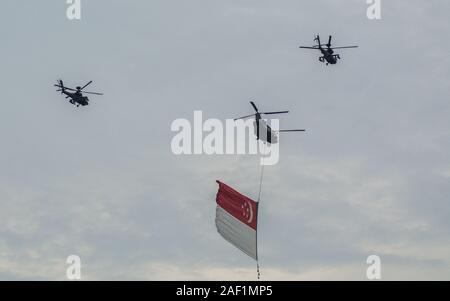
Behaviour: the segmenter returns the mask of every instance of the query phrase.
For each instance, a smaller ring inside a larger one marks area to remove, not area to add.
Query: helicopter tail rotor
[[[319,48],[322,46],[320,40],[320,36],[321,35],[317,34],[314,40],[315,41],[317,42]]]
[[[63,93],[65,90],[65,88],[62,80],[60,78],[58,81],[57,79],[57,84],[56,84],[53,86],[60,88],[56,91]]]

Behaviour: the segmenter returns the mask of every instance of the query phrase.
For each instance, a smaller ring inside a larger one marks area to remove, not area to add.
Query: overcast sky
[[[222,239],[214,227],[216,179],[220,179],[255,200],[258,192],[259,160],[257,156],[178,156],[172,155],[170,123],[177,118],[193,119],[193,110],[202,110],[205,118],[231,118],[253,112],[248,102],[253,99],[262,110],[291,110],[280,122],[281,128],[307,128],[307,133],[281,136],[279,165],[266,168],[259,220],[259,251],[262,280],[366,280],[366,258],[373,254],[381,256],[383,280],[450,279],[450,113],[449,0],[382,0],[382,21],[368,21],[366,0],[258,0],[128,1],[108,0],[82,1],[82,21],[67,21],[65,1],[2,0],[0,10],[0,79],[1,85],[0,140],[0,279],[66,279],[66,258],[73,253],[82,257],[82,280],[255,280],[255,262]],[[358,44],[358,49],[340,51],[342,59],[337,66],[327,66],[318,62],[319,52],[298,49],[298,45],[312,45],[314,34],[333,34],[335,45]],[[76,109],[52,87],[58,77],[71,87],[95,80],[89,89],[106,94],[92,97],[90,106]]]

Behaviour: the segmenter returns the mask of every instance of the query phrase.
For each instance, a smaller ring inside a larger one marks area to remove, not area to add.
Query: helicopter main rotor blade
[[[252,115],[242,116],[244,117],[235,118],[234,121],[241,119],[244,119],[250,117],[255,116],[255,114],[250,114]]]
[[[289,111],[280,111],[276,112],[265,112],[260,114],[262,114],[266,115],[281,114],[289,113]]]
[[[280,130],[277,132],[306,132],[306,130],[304,129],[301,129],[297,130]]]
[[[65,90],[76,91],[75,89],[70,88],[58,85],[55,84],[54,86],[59,88],[62,89],[64,88]]]
[[[84,91],[81,93],[86,94],[90,94],[99,95],[103,95],[103,93],[91,92],[86,92]]]
[[[299,46],[299,48],[304,49],[309,49],[318,50],[320,49],[316,46],[310,47],[303,46]]]
[[[80,90],[82,90],[92,83],[93,81],[92,80],[90,81],[81,88]]]
[[[331,47],[331,49],[343,49],[354,48],[358,48],[358,46],[345,46],[343,47]]]
[[[330,49],[331,45],[332,37],[330,34],[329,39],[327,44],[327,48],[328,46]]]
[[[257,113],[258,111],[259,113],[258,109],[253,101],[250,101],[251,104]]]

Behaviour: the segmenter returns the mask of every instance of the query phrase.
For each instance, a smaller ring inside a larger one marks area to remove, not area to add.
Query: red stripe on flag
[[[256,230],[257,226],[257,203],[249,198],[241,194],[232,188],[223,183],[219,181],[215,181],[219,184],[219,190],[216,197],[216,201],[218,205],[234,217],[243,223]]]

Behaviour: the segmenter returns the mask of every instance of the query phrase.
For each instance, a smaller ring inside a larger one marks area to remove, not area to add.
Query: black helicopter
[[[76,89],[69,88],[64,86],[64,84],[62,80],[58,80],[58,84],[53,85],[59,88],[57,91],[62,93],[60,94],[66,94],[66,98],[68,98],[70,103],[76,105],[77,107],[82,106],[86,106],[90,103],[88,97],[82,95],[84,94],[103,95],[102,93],[90,92],[86,92],[82,90],[92,83],[92,81],[90,81],[85,85],[83,87],[77,86]],[[73,93],[71,92],[67,92],[69,91],[73,91]]]
[[[250,101],[250,103],[256,112],[256,113],[249,115],[233,119],[235,120],[244,119],[250,117],[255,116],[255,122],[254,120],[255,128],[255,134],[258,140],[269,143],[278,143],[278,133],[283,132],[303,132],[307,131],[303,129],[283,130],[273,131],[263,118],[262,120],[261,115],[267,115],[282,114],[289,113],[289,111],[265,112],[260,112],[253,101]],[[259,134],[262,133],[262,135]]]
[[[317,35],[314,40],[319,44],[311,47],[300,46],[299,48],[305,49],[309,49],[320,50],[323,56],[319,58],[320,63],[321,62],[325,62],[326,60],[326,65],[330,64],[335,65],[339,59],[341,59],[339,54],[335,54],[333,50],[338,49],[356,48],[359,46],[352,46],[336,47],[332,47],[331,43],[332,37],[330,34],[328,42],[327,44],[321,44],[319,35]],[[325,48],[321,46],[326,46],[326,48]]]

